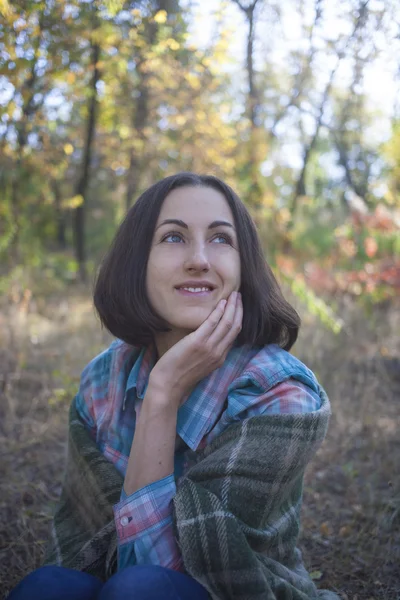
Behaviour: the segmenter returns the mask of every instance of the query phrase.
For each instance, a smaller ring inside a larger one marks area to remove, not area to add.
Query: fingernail
[[[222,304],[222,308],[226,308],[225,307],[227,303],[227,300],[223,299],[221,302]]]

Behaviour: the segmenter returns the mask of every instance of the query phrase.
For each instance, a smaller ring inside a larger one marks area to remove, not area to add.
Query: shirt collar
[[[177,415],[177,433],[192,450],[196,450],[204,436],[213,428],[221,414],[228,394],[228,389],[233,380],[237,378],[243,370],[249,359],[249,352],[253,354],[248,346],[232,347],[226,358],[223,366],[215,370],[208,376],[199,382],[191,392],[184,398]],[[148,385],[150,373],[156,362],[157,354],[155,343],[143,347],[128,377],[126,388],[126,393],[135,387],[137,398],[143,399]]]
[[[156,362],[157,354],[155,344],[150,344],[150,345],[143,347],[136,361],[132,368],[127,381],[126,388],[126,393],[133,388],[136,388],[136,395],[142,400],[146,391],[149,379],[150,373]]]

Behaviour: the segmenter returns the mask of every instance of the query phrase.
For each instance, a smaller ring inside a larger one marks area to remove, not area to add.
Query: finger
[[[214,346],[219,346],[219,350],[222,352],[232,344],[241,330],[243,311],[241,296],[239,294],[236,298],[232,293],[223,315],[209,339],[209,341]]]
[[[243,308],[241,297],[239,296],[236,303],[233,321],[228,317],[225,323],[222,319],[209,340],[209,342],[214,347],[217,354],[221,355],[225,358],[235,341],[242,328]]]
[[[215,308],[207,318],[197,329],[194,333],[196,337],[203,339],[208,340],[210,336],[218,325],[220,321],[224,314],[225,309],[228,302],[224,299],[220,300]]]

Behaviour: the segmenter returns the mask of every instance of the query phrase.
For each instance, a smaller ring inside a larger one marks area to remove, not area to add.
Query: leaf
[[[367,237],[364,241],[364,248],[366,253],[369,258],[373,258],[377,252],[378,250],[378,245],[375,239],[371,237]]]
[[[154,16],[154,21],[159,24],[163,24],[166,22],[167,18],[167,12],[164,10],[159,10]]]
[[[119,11],[123,9],[124,2],[121,0],[106,0],[105,4],[107,8],[107,9],[111,16],[115,16],[117,15]]]
[[[0,14],[4,16],[5,17],[10,17],[12,13],[12,9],[10,3],[9,4],[8,0],[0,0]]]
[[[320,532],[324,537],[328,537],[330,534],[330,529],[328,523],[324,522],[320,525]]]
[[[68,199],[63,200],[61,203],[62,208],[67,209],[74,209],[82,205],[84,200],[82,196],[83,195],[77,195],[73,197]]]
[[[339,537],[348,537],[351,533],[351,527],[348,525],[343,525],[339,530]]]
[[[166,39],[166,44],[168,45],[171,50],[175,51],[179,49],[180,48],[180,44],[175,39],[171,38],[170,37],[167,41]]]
[[[312,580],[317,581],[321,579],[323,575],[323,574],[321,571],[317,570],[310,572],[310,576]]]
[[[69,143],[65,143],[64,148],[63,147],[65,154],[70,155],[73,153],[74,149],[73,145]]]
[[[340,333],[344,325],[344,321],[336,315],[329,305],[321,298],[314,293],[305,282],[301,275],[294,277],[281,270],[277,275],[278,279],[280,277],[290,286],[292,291],[299,300],[303,301],[309,312],[319,318],[320,321],[328,328],[336,334]]]

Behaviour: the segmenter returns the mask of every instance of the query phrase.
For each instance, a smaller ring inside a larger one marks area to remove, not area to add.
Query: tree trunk
[[[78,263],[78,274],[80,282],[86,282],[87,278],[86,263],[85,230],[85,206],[89,180],[93,141],[94,137],[97,113],[97,83],[100,77],[100,73],[98,65],[100,54],[100,47],[96,42],[92,42],[91,49],[91,58],[92,76],[90,84],[90,94],[88,106],[88,113],[86,127],[86,136],[80,177],[76,185],[75,194],[81,196],[82,200],[81,204],[75,209],[74,218],[74,231],[75,253],[76,259]]]
[[[359,7],[359,15],[355,24],[352,32],[342,48],[337,49],[337,62],[330,74],[329,80],[325,88],[319,108],[314,134],[305,148],[303,156],[303,166],[295,186],[290,208],[291,218],[289,229],[293,228],[294,222],[294,216],[297,206],[299,197],[306,194],[305,178],[310,157],[317,143],[320,129],[322,124],[324,111],[332,88],[334,77],[349,45],[356,35],[359,29],[365,24],[368,17],[368,11],[367,6],[368,2],[361,0]],[[347,183],[354,189],[358,195],[363,196],[360,189],[357,189],[352,179],[350,170],[348,165],[346,149],[339,141],[336,135],[335,138],[336,144],[340,158],[340,163],[345,169]]]
[[[248,25],[246,60],[246,65],[248,84],[247,106],[246,111],[250,126],[250,132],[248,144],[248,164],[246,169],[250,182],[250,189],[247,200],[253,211],[253,217],[257,226],[259,219],[258,214],[262,204],[262,193],[263,187],[260,180],[262,176],[260,172],[259,139],[261,128],[257,120],[257,113],[260,106],[260,100],[255,80],[254,61],[254,50],[255,28],[254,14],[258,0],[254,0],[249,6],[244,6],[240,0],[233,0],[245,14]]]
[[[295,185],[294,193],[292,199],[290,210],[292,217],[292,226],[294,219],[294,214],[297,207],[298,199],[302,196],[306,195],[306,191],[305,180],[310,157],[317,143],[321,126],[322,124],[324,111],[330,92],[337,66],[331,72],[329,81],[324,91],[318,114],[314,132],[309,142],[304,149],[303,158],[303,165],[298,179]]]
[[[366,174],[364,185],[358,184],[353,176],[353,174],[349,164],[348,151],[343,141],[338,136],[334,134],[334,139],[336,147],[339,157],[339,163],[344,169],[346,182],[348,185],[355,193],[358,196],[368,205],[367,195],[368,189],[368,174]]]
[[[129,153],[129,166],[127,174],[126,205],[127,211],[132,204],[133,200],[136,196],[140,185],[140,172],[143,161],[143,153],[145,145],[145,139],[144,130],[148,122],[149,110],[149,92],[147,84],[148,75],[140,69],[142,60],[140,62],[137,66],[137,73],[139,76],[139,86],[138,90],[140,94],[137,103],[135,112],[132,118],[132,137],[138,137],[141,141],[142,154],[140,154],[134,146],[131,146]],[[149,44],[152,43],[150,38]]]
[[[52,188],[54,197],[55,214],[56,222],[56,240],[57,248],[62,251],[66,249],[66,227],[65,214],[61,206],[61,194],[60,189],[59,182],[55,180],[52,184]]]

